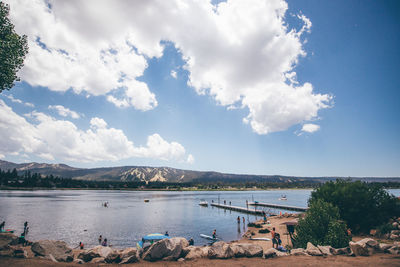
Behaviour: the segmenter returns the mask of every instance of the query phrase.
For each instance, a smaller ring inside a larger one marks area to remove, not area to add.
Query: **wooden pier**
[[[263,215],[263,211],[261,210],[257,210],[257,209],[241,207],[223,204],[211,203],[211,206],[224,209],[235,211],[243,213],[245,213],[257,215]]]
[[[253,206],[267,207],[271,208],[280,209],[286,210],[303,212],[307,211],[308,208],[299,207],[293,206],[282,205],[276,204],[267,203],[257,202],[249,202],[248,205]]]

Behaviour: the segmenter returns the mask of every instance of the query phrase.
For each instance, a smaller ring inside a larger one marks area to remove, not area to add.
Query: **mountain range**
[[[36,162],[26,163],[16,163],[0,160],[0,169],[4,171],[16,169],[19,174],[29,171],[32,173],[39,173],[44,176],[51,175],[67,178],[84,180],[105,181],[123,181],[176,182],[231,182],[235,183],[240,182],[281,182],[285,183],[310,181],[311,182],[323,182],[340,178],[350,178],[353,180],[361,180],[371,182],[400,182],[400,177],[387,177],[383,178],[379,177],[297,177],[277,175],[259,175],[237,174],[231,174],[209,171],[198,171],[177,169],[168,167],[125,166],[117,167],[89,168],[77,168],[62,164],[34,163]]]

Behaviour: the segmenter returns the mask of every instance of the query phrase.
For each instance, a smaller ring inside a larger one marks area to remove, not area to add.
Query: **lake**
[[[243,214],[210,207],[202,207],[198,205],[201,199],[217,202],[219,197],[221,204],[225,200],[233,205],[245,207],[246,200],[306,207],[311,190],[287,190],[255,191],[186,191],[182,192],[166,191],[124,191],[90,190],[48,190],[26,191],[0,191],[0,221],[6,220],[6,228],[15,229],[17,234],[23,232],[23,222],[29,221],[29,240],[49,239],[66,241],[70,246],[76,246],[81,240],[88,248],[98,244],[97,238],[100,234],[105,238],[115,247],[134,247],[143,236],[152,233],[164,233],[168,231],[171,236],[193,237],[196,245],[206,244],[207,240],[200,238],[199,234],[211,235],[213,229],[217,229],[217,234],[225,241],[238,240],[246,229],[241,222],[239,228],[236,220],[237,216],[245,217],[246,223],[261,218],[253,215]],[[400,190],[395,189],[389,191],[399,197]],[[281,195],[286,195],[288,200],[284,201],[278,200]],[[109,201],[109,207],[102,207],[104,201]],[[145,204],[144,200],[149,198],[150,202]],[[280,210],[271,210],[278,213]]]

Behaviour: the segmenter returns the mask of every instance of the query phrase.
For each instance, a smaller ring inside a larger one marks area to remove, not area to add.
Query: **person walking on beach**
[[[102,235],[100,235],[98,239],[99,244],[103,243],[102,242]]]

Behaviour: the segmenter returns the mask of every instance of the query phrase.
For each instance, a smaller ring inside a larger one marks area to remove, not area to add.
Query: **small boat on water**
[[[212,241],[216,241],[220,240],[220,239],[216,237],[215,239],[214,237],[203,234],[200,234],[200,238],[201,237],[205,239],[211,240]]]
[[[6,230],[1,230],[0,233],[14,233],[15,230],[9,229],[4,229]]]
[[[208,202],[203,199],[201,199],[199,205],[202,206],[208,207]]]
[[[137,243],[136,245],[138,249],[143,248],[145,242],[149,242],[151,245],[154,242],[159,241],[164,239],[169,238],[169,236],[157,233],[152,233],[154,234],[145,235],[147,236],[142,237],[142,240],[138,242]]]
[[[279,200],[284,201],[288,200],[287,199],[286,195],[281,195],[281,198],[280,196]]]
[[[146,203],[150,201],[149,199],[144,199],[144,203],[145,201]]]

